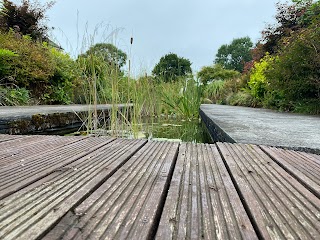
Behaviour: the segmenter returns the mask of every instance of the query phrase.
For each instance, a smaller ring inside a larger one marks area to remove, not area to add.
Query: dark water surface
[[[159,117],[157,118],[146,118],[142,119],[142,123],[136,124],[137,125],[132,124],[130,128],[124,127],[121,123],[117,130],[104,129],[100,129],[96,131],[94,135],[101,135],[117,137],[131,138],[144,138],[154,140],[158,140],[175,141],[182,142],[205,143],[212,143],[210,136],[203,122],[196,119],[194,120],[187,120],[172,118]],[[66,135],[85,135],[86,131],[77,132],[79,131]]]
[[[158,140],[169,140],[186,142],[203,143],[211,143],[211,139],[204,124],[198,120],[182,120],[171,118],[158,118],[151,120],[145,119],[145,124],[144,131],[146,138]]]

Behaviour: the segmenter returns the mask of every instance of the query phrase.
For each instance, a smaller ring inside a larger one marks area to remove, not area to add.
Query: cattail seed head
[[[131,37],[130,42],[131,46],[133,43],[133,37]]]

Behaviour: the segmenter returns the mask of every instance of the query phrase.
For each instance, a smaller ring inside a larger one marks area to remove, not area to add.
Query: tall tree
[[[250,51],[253,45],[253,44],[249,37],[244,37],[242,38],[235,39],[230,43],[232,44],[225,44],[220,47],[216,55],[215,63],[220,64],[226,69],[235,70],[241,72],[242,72],[244,68],[244,64],[252,60],[252,57]]]
[[[191,64],[190,60],[180,57],[173,53],[169,53],[164,56],[160,59],[159,63],[157,63],[152,72],[154,76],[159,78],[164,81],[167,82],[174,80],[181,76],[185,76],[190,73],[192,73]]]
[[[24,35],[30,35],[33,40],[41,40],[48,41],[48,26],[45,25],[46,16],[45,14],[47,10],[53,6],[54,2],[52,1],[44,5],[40,5],[37,1],[32,2],[29,0],[22,0],[20,5],[16,5],[11,1],[7,0],[3,0],[3,7],[0,16],[0,30],[8,32],[11,28]]]
[[[125,65],[127,58],[127,54],[112,44],[108,43],[97,43],[89,48],[82,56],[86,56],[93,55],[101,59],[105,62],[109,64],[110,66],[114,66],[118,68],[119,69]]]
[[[217,80],[226,80],[235,78],[240,76],[240,72],[234,70],[224,69],[220,64],[216,64],[212,66],[205,66],[199,71],[197,75],[198,77],[204,85],[208,84],[210,82]]]

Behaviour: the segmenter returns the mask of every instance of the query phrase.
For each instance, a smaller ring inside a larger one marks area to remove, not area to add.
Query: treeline
[[[202,68],[198,75],[205,85],[204,96],[207,102],[212,102],[224,104],[271,108],[283,111],[289,111],[316,114],[320,114],[320,1],[298,0],[292,0],[291,4],[277,4],[276,24],[268,26],[262,33],[262,39],[254,46],[248,37],[233,40],[232,43],[221,46],[216,56],[215,65]]]
[[[290,3],[277,5],[276,23],[263,30],[261,39],[255,46],[248,37],[234,39],[231,43],[222,45],[217,52],[213,65],[203,67],[195,76],[192,72],[191,61],[172,53],[165,54],[154,67],[151,76],[144,76],[134,79],[124,69],[125,64],[130,65],[126,53],[109,43],[99,43],[92,46],[84,53],[73,59],[48,37],[48,28],[46,24],[46,10],[54,5],[51,3],[43,5],[26,0],[22,0],[19,6],[7,0],[3,0],[0,4],[0,105],[47,104],[96,103],[120,103],[133,102],[153,115],[156,108],[158,113],[177,113],[190,117],[196,117],[200,102],[272,108],[283,111],[302,112],[316,114],[320,114],[320,18],[320,1],[294,0]],[[134,43],[132,38],[130,44]]]

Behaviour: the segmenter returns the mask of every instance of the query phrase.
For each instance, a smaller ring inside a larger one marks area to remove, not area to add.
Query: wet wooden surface
[[[18,136],[0,135],[0,239],[169,239],[320,239],[320,206],[319,193],[320,159],[318,155],[304,153],[257,145],[221,143],[211,144],[178,143],[120,139],[99,137]]]

